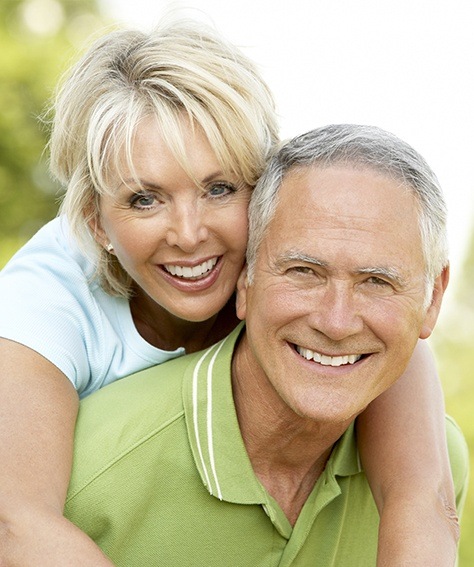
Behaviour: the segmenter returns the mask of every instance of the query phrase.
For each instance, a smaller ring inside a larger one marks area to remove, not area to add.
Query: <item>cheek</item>
[[[313,313],[318,311],[320,303],[320,299],[317,293],[312,290],[300,289],[290,284],[286,284],[282,282],[279,282],[269,285],[263,294],[261,300],[266,302],[266,307],[272,317],[276,321],[288,322],[298,319],[305,319]]]
[[[303,307],[294,293],[289,292],[283,287],[275,285],[266,285],[263,281],[265,276],[256,272],[255,277],[256,287],[251,286],[247,295],[247,319],[252,318],[254,322],[261,330],[262,335],[271,334],[275,330],[302,316]]]
[[[418,339],[420,331],[422,319],[418,310],[407,309],[402,306],[393,306],[389,309],[372,309],[367,319],[367,324],[375,335],[384,342],[388,349],[391,349],[394,356],[400,357],[401,353],[405,352],[409,353],[416,343]]]
[[[163,230],[160,222],[151,217],[147,219],[143,218],[139,219],[135,218],[122,218],[112,226],[116,237],[124,249],[148,249],[156,244],[159,240],[163,238]]]
[[[156,249],[157,245],[156,238],[151,237],[156,235],[150,230],[142,230],[141,227],[137,227],[129,223],[126,225],[118,225],[114,234],[111,234],[111,239],[114,244],[114,252],[118,260],[125,270],[131,274],[138,270],[143,264],[148,263]]]
[[[223,240],[227,243],[227,247],[241,255],[243,259],[246,253],[248,237],[248,230],[247,207],[240,206],[237,208],[232,208],[226,211],[227,214],[219,215],[218,222],[215,226],[214,232]]]

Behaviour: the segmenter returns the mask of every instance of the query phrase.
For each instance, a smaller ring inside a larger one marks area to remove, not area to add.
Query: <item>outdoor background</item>
[[[282,134],[285,138],[330,122],[372,123],[391,131],[409,142],[424,155],[441,180],[448,203],[452,274],[443,315],[430,342],[436,354],[446,396],[447,409],[462,427],[474,459],[474,382],[471,370],[474,366],[474,272],[474,142],[474,3],[470,0],[191,0],[181,3],[156,0],[0,0],[0,267],[40,226],[55,215],[61,191],[48,177],[46,145],[49,125],[42,117],[58,78],[90,38],[120,23],[148,30],[163,12],[171,7],[192,7],[186,13],[212,23],[256,62],[274,93],[281,119]],[[474,493],[470,490],[463,518],[459,567],[474,566]]]

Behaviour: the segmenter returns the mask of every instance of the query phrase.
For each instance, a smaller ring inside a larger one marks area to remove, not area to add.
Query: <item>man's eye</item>
[[[295,266],[291,268],[290,271],[299,274],[307,274],[311,275],[315,273],[313,269],[307,266]]]
[[[383,286],[390,286],[391,284],[387,281],[382,279],[382,278],[377,277],[373,276],[375,277],[369,277],[367,281],[368,283],[373,285],[382,287]]]

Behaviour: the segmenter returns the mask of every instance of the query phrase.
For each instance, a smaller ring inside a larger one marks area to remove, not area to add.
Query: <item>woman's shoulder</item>
[[[82,272],[89,280],[94,272],[94,263],[79,247],[71,233],[67,219],[63,216],[59,216],[50,221],[39,229],[26,244],[21,247],[6,265],[3,271],[14,269],[17,265],[26,261],[35,260],[30,264],[37,269],[54,269],[54,273],[59,274],[69,271]]]
[[[81,252],[70,237],[68,224],[60,216],[42,227],[12,258],[0,273],[0,336],[27,346],[40,354],[60,369],[73,383],[79,392],[90,386],[91,375],[99,382],[106,375],[109,363],[105,351],[111,340],[106,340],[111,334],[112,323],[108,319],[109,303],[116,303],[116,298],[106,296],[91,278],[93,266]],[[107,349],[113,353],[114,343]],[[120,339],[113,337],[118,344]]]

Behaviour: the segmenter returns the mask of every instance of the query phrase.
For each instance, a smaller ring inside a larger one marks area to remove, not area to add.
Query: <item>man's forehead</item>
[[[291,168],[286,172],[282,180],[280,193],[284,190],[296,191],[296,189],[317,190],[320,185],[326,181],[330,180],[349,190],[354,182],[362,178],[376,182],[380,188],[385,185],[390,187],[393,192],[393,187],[398,187],[402,191],[412,194],[412,192],[407,184],[400,178],[396,178],[391,174],[368,164],[358,163],[335,162],[330,164],[316,163],[303,166],[299,165]]]
[[[271,256],[285,258],[295,249],[302,255],[311,256],[321,263],[332,263],[335,253],[355,256],[354,269],[398,269],[398,264],[404,263],[398,251],[410,252],[412,258],[421,257],[422,250],[416,202],[413,194],[397,181],[374,170],[339,165],[325,168],[314,166],[292,170],[284,180],[275,214],[267,232],[266,247]]]
[[[343,164],[337,164],[330,166],[313,165],[303,168],[292,168],[284,178],[280,190],[274,218],[283,217],[296,226],[299,218],[302,222],[308,222],[314,214],[315,227],[322,216],[333,221],[347,222],[358,229],[358,221],[369,230],[373,227],[378,229],[380,222],[401,222],[409,216],[415,231],[419,231],[419,220],[418,216],[419,204],[412,189],[399,180],[369,167],[359,167]]]

